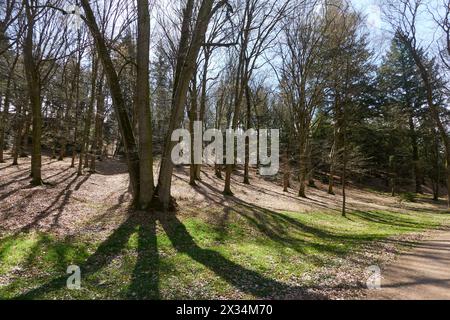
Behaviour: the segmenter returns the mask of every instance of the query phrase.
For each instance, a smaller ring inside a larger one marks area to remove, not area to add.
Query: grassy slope
[[[380,212],[351,213],[347,220],[336,213],[281,213],[265,210],[255,211],[248,207],[238,207],[230,210],[226,215],[210,212],[218,217],[212,221],[197,217],[178,218],[170,217],[156,221],[152,216],[133,215],[107,239],[101,242],[78,238],[61,240],[46,234],[29,233],[0,239],[0,299],[21,298],[50,299],[57,298],[82,299],[101,298],[105,299],[140,298],[158,299],[185,298],[260,298],[274,296],[291,289],[291,285],[305,273],[321,266],[331,264],[366,242],[379,240],[398,234],[417,232],[447,223],[447,215],[435,213],[414,212],[407,214]],[[79,265],[82,270],[82,290],[72,291],[66,289],[66,267],[72,264]]]

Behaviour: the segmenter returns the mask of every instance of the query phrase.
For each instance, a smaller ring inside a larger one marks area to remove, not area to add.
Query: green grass
[[[417,201],[417,197],[415,193],[407,192],[406,193],[402,193],[400,196],[400,199],[407,202],[415,202]]]
[[[293,280],[324,265],[333,265],[338,259],[348,255],[362,245],[372,241],[379,241],[395,235],[418,232],[436,227],[449,221],[448,214],[413,212],[407,214],[384,212],[353,212],[345,219],[337,213],[297,213],[287,212],[279,213],[244,204],[239,204],[227,212],[210,212],[208,221],[198,217],[179,219],[173,216],[158,220],[148,215],[131,217],[108,238],[102,242],[79,238],[59,239],[48,234],[30,233],[7,237],[0,240],[0,299],[26,298],[31,299],[160,299],[259,298],[274,296],[290,289]],[[82,273],[82,289],[77,291],[66,290],[66,270],[69,265],[80,265]]]

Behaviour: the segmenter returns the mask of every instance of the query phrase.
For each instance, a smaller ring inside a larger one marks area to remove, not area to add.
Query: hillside
[[[253,177],[250,187],[241,183],[242,178],[237,173],[233,182],[235,197],[222,196],[223,181],[215,177],[213,170],[205,169],[198,187],[190,187],[188,172],[180,167],[174,175],[173,194],[178,204],[177,214],[133,212],[129,209],[128,178],[125,164],[116,160],[108,160],[98,164],[98,172],[77,177],[68,160],[60,162],[44,157],[42,170],[45,186],[29,187],[29,161],[23,160],[18,167],[0,163],[0,258],[0,298],[64,298],[141,299],[158,298],[163,299],[256,298],[297,299],[354,298],[363,296],[367,266],[382,265],[395,259],[395,253],[422,236],[426,230],[438,228],[450,223],[444,201],[437,204],[431,201],[431,195],[423,195],[414,203],[379,192],[351,187],[348,192],[349,215],[344,219],[340,213],[340,196],[327,195],[325,186],[317,183],[317,189],[309,189],[309,199],[299,199],[295,190],[283,194],[279,180],[272,182]],[[82,289],[78,291],[65,290],[68,265],[79,265],[82,271]]]

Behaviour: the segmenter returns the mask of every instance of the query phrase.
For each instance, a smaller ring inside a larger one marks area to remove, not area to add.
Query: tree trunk
[[[335,173],[336,157],[336,148],[337,150],[336,142],[337,144],[336,137],[336,129],[335,127],[335,132],[334,137],[335,135],[335,140],[332,147],[330,154],[330,168],[329,175],[328,190],[328,194],[332,195],[336,194],[334,192],[334,177]]]
[[[289,191],[290,183],[290,177],[291,173],[290,166],[289,152],[290,151],[286,150],[285,155],[285,161],[283,179],[283,190],[284,192],[288,192]]]
[[[240,49],[239,57],[236,80],[235,84],[234,101],[234,112],[231,127],[235,131],[238,127],[242,101],[244,96],[245,88],[248,84],[248,61],[246,58],[247,48],[248,46],[250,33],[251,29],[252,17],[247,17],[245,26],[242,31],[243,32],[241,48]],[[224,191],[224,195],[233,195],[231,188],[231,177],[233,169],[233,164],[226,164],[226,173]],[[248,15],[250,12],[250,1],[246,1],[246,6],[245,11]]]
[[[313,147],[311,141],[312,137],[311,139],[308,139],[307,149],[308,159],[308,173],[307,175],[308,185],[310,188],[314,188],[316,187],[315,183],[314,176],[315,169],[312,162],[312,149]]]
[[[249,171],[250,151],[250,141],[249,137],[246,137],[245,144],[245,158],[244,175],[244,179],[243,183],[249,185],[250,185]],[[248,84],[247,84],[245,89],[246,93],[247,116],[246,130],[247,129],[248,131],[251,127],[251,97],[250,88]]]
[[[447,192],[448,198],[447,196],[448,206],[450,209],[450,140],[448,135],[447,130],[440,118],[440,112],[434,102],[433,95],[433,88],[430,77],[430,73],[425,66],[419,53],[411,41],[403,34],[399,33],[400,38],[402,41],[409,49],[418,68],[426,89],[426,93],[427,101],[429,109],[431,116],[435,123],[439,131],[443,144],[444,144],[446,156]]]
[[[344,104],[343,116],[342,127],[342,143],[343,147],[342,154],[342,163],[343,167],[342,172],[342,217],[346,217],[347,212],[346,207],[346,203],[347,197],[346,198],[347,171],[347,164],[348,160],[347,151],[347,131],[346,124],[347,126],[346,119],[346,109]]]
[[[9,105],[7,102],[7,100],[5,96],[5,101],[3,111],[2,110],[3,95],[0,91],[0,163],[4,163],[4,142],[5,128],[7,119],[7,115],[9,112]]]
[[[103,91],[104,75],[102,71],[99,80],[97,90],[97,107],[95,121],[95,131],[94,138],[91,155],[92,156],[90,166],[90,171],[94,174],[96,171],[96,160],[98,156],[102,161],[103,137],[104,109],[105,105],[104,101],[105,99]]]
[[[33,37],[35,18],[34,13],[32,12],[28,2],[26,1],[27,30],[23,48],[24,54],[24,64],[28,88],[30,103],[32,114],[32,124],[33,128],[32,135],[33,141],[31,165],[31,169],[32,185],[42,185],[41,170],[42,163],[41,156],[41,143],[42,125],[41,102],[41,93],[39,73],[33,54]]]
[[[14,74],[15,68],[19,58],[19,51],[15,56],[13,63],[9,71],[7,81],[5,94],[4,99],[4,103],[3,114],[1,114],[1,102],[2,96],[0,93],[0,163],[4,162],[5,135],[7,122],[8,122],[10,102],[11,91],[11,87],[12,79]]]
[[[204,51],[204,61],[202,79],[202,84],[200,102],[199,121],[203,122],[205,119],[206,108],[207,92],[208,74],[208,70],[210,58],[211,53],[209,48],[207,46]],[[200,181],[201,179],[201,172],[202,164],[196,164],[195,167],[195,176],[196,180]],[[203,135],[203,125],[202,127],[202,137]]]
[[[190,182],[189,182],[191,186],[196,186],[196,175],[195,152],[195,122],[197,119],[198,108],[197,85],[197,80],[196,82],[197,75],[195,71],[193,77],[191,81],[192,87],[190,90],[190,99],[189,122],[189,128],[191,143],[190,150],[191,154],[190,165]]]
[[[142,210],[148,209],[153,198],[154,190],[153,163],[153,151],[152,140],[153,136],[152,129],[152,123],[150,105],[149,70],[150,31],[149,0],[138,0],[138,21],[137,74],[136,101],[137,112],[139,117],[138,122],[139,134],[140,182],[139,205]]]
[[[80,102],[79,81],[80,83],[79,75],[79,73],[76,82],[76,90],[75,113],[74,130],[74,134],[72,142],[73,148],[72,153],[71,168],[75,168],[75,162],[77,153],[78,137],[78,125],[79,117],[80,113],[82,113]],[[80,153],[80,160],[78,161],[82,162],[82,156]],[[77,65],[77,69],[79,68]]]
[[[204,41],[205,35],[211,16],[214,0],[203,0],[199,9],[196,24],[192,33],[190,33],[190,25],[192,21],[194,9],[194,0],[188,0],[184,10],[182,28],[174,81],[174,90],[172,100],[172,112],[162,158],[158,183],[158,196],[165,209],[169,209],[171,198],[171,187],[173,168],[174,168],[171,157],[172,150],[176,143],[171,141],[171,134],[179,125],[182,119],[183,113],[183,109],[185,105],[189,82],[192,78],[200,48]],[[189,38],[192,34],[192,39]]]
[[[299,192],[299,197],[304,198],[306,198],[306,189],[307,167],[308,164],[307,159],[307,148],[306,150],[307,140],[306,136],[304,133],[299,137],[300,141],[300,151],[299,172],[299,185],[300,183]]]
[[[412,156],[413,160],[415,183],[416,193],[420,194],[423,193],[422,186],[422,177],[420,172],[419,157],[419,152],[416,133],[412,115],[410,115],[409,119],[410,139],[411,137]]]
[[[24,114],[25,117],[26,115],[25,125],[25,131],[23,135],[23,136],[20,137],[20,144],[21,144],[19,149],[20,151],[20,157],[28,157],[27,152],[29,148],[29,137],[32,114],[27,115]]]
[[[335,101],[334,109],[335,113],[334,134],[334,141],[332,149],[330,155],[330,162],[329,185],[328,192],[330,195],[334,195],[334,177],[336,169],[338,157],[340,152],[339,152],[341,145],[341,113],[340,98],[339,94],[336,94]]]
[[[133,191],[133,199],[135,204],[139,202],[139,172],[140,168],[139,159],[139,155],[135,139],[125,103],[121,89],[119,80],[104,39],[96,22],[95,17],[88,0],[81,0],[81,4],[84,10],[87,23],[95,42],[99,58],[102,62],[104,71],[107,78],[115,110],[118,120],[124,143],[130,177],[130,181]]]
[[[89,145],[89,140],[91,124],[94,106],[96,94],[96,87],[98,71],[98,63],[97,58],[94,53],[92,56],[92,64],[91,95],[87,113],[85,120],[84,129],[82,140],[80,158],[78,168],[78,176],[81,176],[83,173],[83,157],[85,157],[85,164],[88,165],[88,156],[87,152]]]
[[[20,103],[15,107],[17,108],[15,118],[14,124],[15,124],[14,128],[15,133],[14,140],[12,156],[13,156],[13,165],[18,165],[18,159],[20,155],[21,151],[22,141],[22,130],[23,126],[22,111],[22,104]]]

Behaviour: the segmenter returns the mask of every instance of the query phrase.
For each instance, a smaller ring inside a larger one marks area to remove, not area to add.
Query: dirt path
[[[431,233],[430,236],[413,247],[411,251],[400,256],[396,262],[382,271],[382,289],[373,293],[369,294],[369,299],[398,300],[450,300],[450,230]]]

